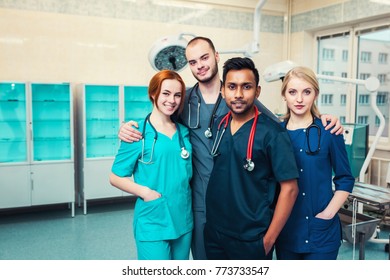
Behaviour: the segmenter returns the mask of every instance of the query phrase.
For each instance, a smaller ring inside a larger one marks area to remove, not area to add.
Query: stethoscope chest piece
[[[190,154],[189,153],[183,146],[181,149],[181,157],[184,159],[188,159]]]
[[[204,133],[205,137],[207,138],[211,138],[212,137],[212,133],[210,128],[208,128]]]
[[[253,171],[255,166],[254,162],[250,159],[246,159],[246,163],[244,165],[244,169],[246,169],[248,171]]]

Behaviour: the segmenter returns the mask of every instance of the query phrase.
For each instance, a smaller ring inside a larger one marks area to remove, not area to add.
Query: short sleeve
[[[278,182],[280,182],[293,179],[297,179],[299,176],[298,170],[292,146],[288,133],[285,131],[276,134],[274,138],[269,143],[268,149],[268,153],[271,155],[270,158],[271,163],[274,174]]]
[[[116,175],[120,177],[131,177],[133,174],[141,154],[141,141],[137,142],[129,143],[121,141],[120,147],[115,157],[114,162],[112,166],[112,172]]]

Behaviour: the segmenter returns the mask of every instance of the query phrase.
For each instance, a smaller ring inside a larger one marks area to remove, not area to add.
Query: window
[[[322,75],[329,76],[334,76],[334,72],[332,71],[322,71]],[[323,79],[323,82],[326,83],[332,83],[332,80]]]
[[[358,116],[358,123],[361,124],[368,124],[368,116]]]
[[[345,106],[346,104],[346,94],[342,94],[340,97],[340,105]]]
[[[386,53],[379,53],[378,56],[378,63],[381,64],[387,64],[388,58],[388,54]]]
[[[366,80],[370,77],[377,77],[380,82],[376,99],[372,99],[372,95],[364,85],[345,81],[337,81],[333,80],[331,83],[320,79],[321,96],[318,100],[318,107],[320,111],[337,116],[345,116],[345,119],[352,123],[362,123],[368,125],[370,136],[375,136],[378,129],[375,123],[376,112],[369,106],[372,102],[376,102],[381,113],[387,117],[386,125],[381,137],[389,137],[387,141],[390,149],[390,127],[389,123],[390,107],[390,74],[389,76],[390,53],[389,49],[390,43],[390,27],[387,22],[380,21],[376,26],[370,23],[370,26],[366,25],[352,26],[325,31],[318,31],[316,34],[317,46],[317,72],[326,75],[334,75],[335,77]]]
[[[343,50],[342,53],[342,61],[347,62],[348,60],[348,50]]]
[[[386,81],[386,74],[378,74],[378,78],[381,84],[384,84]]]
[[[359,105],[369,105],[370,96],[367,94],[363,94],[359,95]]]
[[[361,61],[363,63],[371,63],[371,52],[366,51],[362,51],[361,54],[360,62]]]
[[[332,105],[333,103],[333,95],[331,94],[325,94],[321,95],[321,104],[324,105]]]
[[[377,97],[377,105],[379,106],[383,105],[382,106],[387,104],[388,92],[379,92],[378,90]]]
[[[334,60],[334,49],[329,49],[325,48],[327,49],[323,49],[322,56],[323,60]]]
[[[344,116],[340,116],[339,119],[341,123],[346,123],[346,117]]]

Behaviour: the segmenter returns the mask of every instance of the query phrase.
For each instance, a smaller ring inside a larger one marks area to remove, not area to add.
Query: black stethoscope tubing
[[[199,83],[196,83],[192,88],[189,95],[188,102],[189,113],[188,118],[188,126],[192,129],[200,128],[199,121],[200,123],[200,115],[201,97],[199,93]],[[211,138],[212,136],[212,131],[211,129],[213,125],[217,110],[218,109],[222,99],[221,91],[222,83],[221,81],[221,85],[218,97],[209,120],[208,127],[205,131],[204,133],[206,138]],[[190,103],[193,93],[194,90],[196,95],[197,101],[197,121],[195,126],[191,126],[191,101]]]
[[[142,132],[142,149],[140,162],[147,164],[151,163],[153,159],[154,147],[156,142],[158,138],[158,134],[157,131],[153,125],[150,120],[150,116],[151,114],[150,112],[146,117]],[[144,161],[144,153],[145,133],[147,122],[151,126],[154,132],[154,138],[152,146],[151,155],[148,161]],[[185,146],[185,144],[181,134],[180,126],[179,126],[176,121],[175,124],[177,131],[179,139],[179,143],[181,150],[181,154],[180,154],[183,159],[188,159],[189,157],[189,153]]]
[[[312,124],[308,127],[306,129],[306,135],[307,147],[306,154],[311,155],[315,155],[319,153],[321,148],[320,146],[321,134],[321,130],[319,126],[314,122],[314,116],[313,119]],[[317,149],[313,151],[311,148],[310,139],[310,130],[312,129],[316,129],[318,138]]]
[[[306,154],[311,155],[315,155],[319,153],[321,148],[320,146],[321,136],[321,128],[315,123],[315,119],[313,115],[312,117],[313,119],[311,124],[306,128],[304,129],[305,133],[305,141],[307,144],[307,150],[305,150]],[[312,150],[310,142],[310,130],[312,129],[316,129],[318,138],[317,147],[315,150]],[[286,122],[286,126],[287,128],[288,121]]]

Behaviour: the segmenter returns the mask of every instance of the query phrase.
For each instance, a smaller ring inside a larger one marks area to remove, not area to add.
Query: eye
[[[310,95],[312,91],[309,89],[308,89],[304,91],[305,96],[306,95]]]
[[[246,90],[249,90],[253,87],[249,84],[245,85],[242,87]]]
[[[162,95],[167,96],[169,95],[169,92],[165,92],[165,91],[161,93]]]
[[[296,95],[296,91],[294,90],[290,90],[289,89],[288,94],[292,96]]]
[[[228,87],[228,89],[233,90],[237,87],[233,84],[229,84]]]
[[[190,66],[194,66],[196,62],[194,61],[190,61],[188,62]]]
[[[177,98],[181,98],[182,96],[182,94],[180,93],[175,93],[174,97]]]
[[[209,57],[207,54],[205,57],[204,55],[201,59],[204,61],[208,60],[209,58]]]

